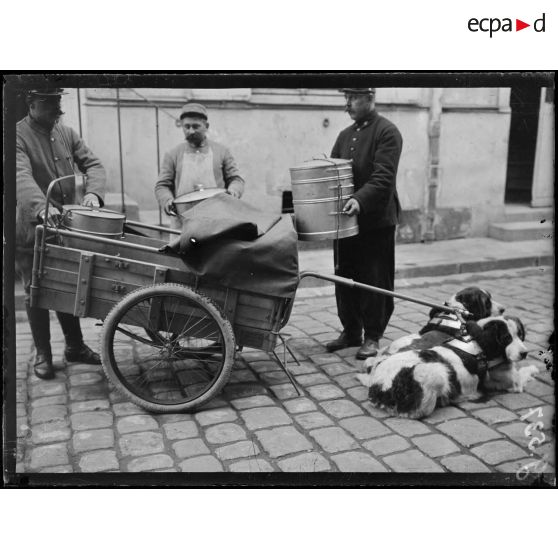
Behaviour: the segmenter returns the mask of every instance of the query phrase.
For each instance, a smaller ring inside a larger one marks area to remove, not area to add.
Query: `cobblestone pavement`
[[[34,377],[29,364],[32,345],[29,328],[23,312],[17,315],[17,380],[18,472],[185,471],[272,472],[388,472],[516,472],[521,466],[546,460],[546,472],[554,479],[554,438],[551,428],[554,411],[554,385],[543,361],[547,338],[553,328],[553,269],[528,268],[430,279],[399,280],[395,290],[399,293],[440,302],[464,286],[479,285],[489,290],[526,324],[530,357],[526,363],[536,363],[541,371],[536,380],[529,383],[525,393],[501,393],[482,403],[469,402],[436,410],[431,416],[421,421],[388,417],[367,402],[367,390],[354,379],[362,364],[354,358],[356,348],[328,355],[323,345],[339,331],[332,287],[300,289],[286,333],[292,334],[290,344],[301,364],[289,367],[305,391],[299,398],[280,368],[266,352],[245,349],[237,358],[232,378],[222,395],[194,414],[152,415],[123,398],[108,383],[99,366],[62,364],[63,343],[59,327],[52,314],[53,352],[57,369],[55,380],[42,381]],[[426,321],[428,308],[399,299],[383,343],[419,329]],[[92,342],[100,332],[93,319],[83,320],[84,336]],[[544,437],[543,444],[529,443],[534,436]]]

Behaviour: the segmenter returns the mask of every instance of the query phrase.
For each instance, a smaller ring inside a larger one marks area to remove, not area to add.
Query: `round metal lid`
[[[174,199],[174,203],[189,203],[204,200],[213,196],[220,193],[224,193],[226,191],[221,188],[210,188],[206,189],[202,189],[181,195]]]
[[[326,158],[321,159],[314,159],[310,160],[293,167],[290,167],[290,170],[305,170],[315,168],[320,168],[334,166],[351,166],[351,161],[346,159]]]
[[[114,211],[102,208],[97,208],[78,205],[64,205],[63,207],[64,213],[71,212],[75,214],[88,216],[93,217],[100,217],[108,219],[123,219],[125,215]]]

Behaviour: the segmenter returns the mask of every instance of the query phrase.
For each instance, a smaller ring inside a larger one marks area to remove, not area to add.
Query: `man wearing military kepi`
[[[105,170],[97,158],[73,129],[58,122],[61,115],[61,97],[65,92],[58,88],[30,90],[27,95],[28,115],[16,125],[16,183],[17,193],[16,216],[16,268],[24,285],[25,293],[25,304],[35,348],[34,374],[42,379],[54,378],[50,340],[50,325],[49,310],[31,307],[29,295],[32,271],[35,225],[45,221],[54,224],[64,205],[77,203],[75,180],[70,179],[59,182],[52,192],[48,215],[45,215],[46,193],[49,183],[56,178],[75,174],[74,165],[87,177],[85,192],[81,204],[85,206],[96,207],[102,206],[106,182]],[[57,316],[64,334],[66,344],[64,354],[66,361],[100,365],[100,356],[84,344],[79,319],[69,314],[57,312]]]
[[[359,235],[337,240],[334,246],[334,261],[337,275],[370,285],[393,291],[395,270],[395,229],[400,215],[400,206],[396,189],[396,175],[402,148],[402,137],[396,126],[375,111],[375,88],[347,88],[340,90],[345,94],[346,110],[354,123],[339,134],[331,153],[331,157],[352,160],[355,193],[346,203],[344,210],[348,215],[358,215]],[[326,345],[330,352],[353,346],[361,346],[355,357],[363,360],[378,353],[380,341],[394,309],[393,299],[388,296],[336,285],[336,298],[338,313],[343,329],[341,336]]]
[[[184,105],[180,113],[180,122],[186,141],[181,143],[165,154],[160,173],[155,188],[155,195],[161,208],[167,215],[171,215],[172,225],[176,228],[181,228],[181,218],[174,216],[172,204],[174,198],[201,189],[222,188],[236,198],[240,198],[244,191],[244,180],[234,159],[228,148],[207,138],[209,126],[207,110],[202,104],[190,102]]]

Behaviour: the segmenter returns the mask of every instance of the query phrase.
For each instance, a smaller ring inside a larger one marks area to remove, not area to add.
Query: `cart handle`
[[[461,320],[474,318],[472,314],[464,309],[437,304],[405,295],[397,294],[391,291],[358,282],[342,277],[336,275],[324,274],[309,271],[305,271],[299,274],[299,284],[305,277],[314,277],[322,279],[351,288],[358,288],[372,292],[417,303],[431,308],[447,312],[454,312]]]
[[[50,197],[53,187],[59,182],[66,179],[73,178],[75,179],[76,176],[86,176],[84,175],[76,174],[72,174],[57,178],[51,181],[47,188],[46,194],[46,198],[44,222],[44,228],[42,233],[41,242],[40,254],[39,267],[39,276],[42,276],[44,263],[43,263],[46,241],[46,229],[48,229],[48,213],[50,202]]]
[[[150,225],[135,221],[126,220],[126,224],[134,227],[138,227],[150,230],[169,233],[171,234],[180,235],[181,231],[179,230],[161,226],[154,225]]]

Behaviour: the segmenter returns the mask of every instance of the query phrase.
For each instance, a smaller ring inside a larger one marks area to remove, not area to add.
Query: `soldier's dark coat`
[[[393,291],[395,270],[395,227],[399,220],[400,205],[396,189],[396,175],[402,148],[402,137],[395,125],[374,110],[363,121],[354,123],[339,134],[331,153],[332,158],[352,159],[355,197],[360,204],[359,225],[359,235],[335,241],[334,254],[337,274],[357,281]],[[391,297],[343,287],[336,285],[336,297],[339,317],[345,331],[352,336],[360,336],[363,329],[366,337],[377,340],[381,338],[392,314],[394,305]]]
[[[396,175],[402,148],[402,137],[395,125],[373,110],[367,119],[360,123],[355,123],[345,129],[339,135],[330,154],[333,158],[352,159],[354,184],[356,191],[354,195],[361,207],[359,218],[359,229],[363,231],[396,225],[399,219],[400,205],[396,189]]]

